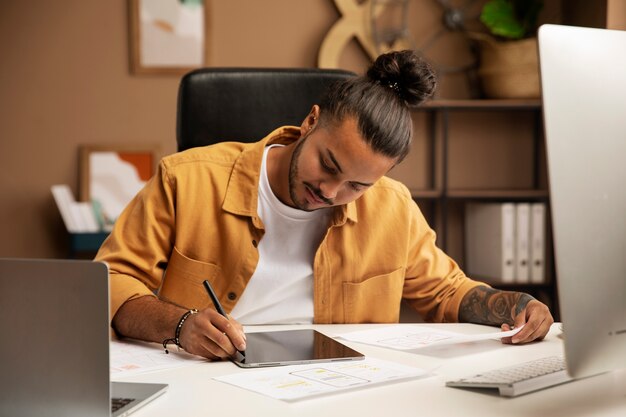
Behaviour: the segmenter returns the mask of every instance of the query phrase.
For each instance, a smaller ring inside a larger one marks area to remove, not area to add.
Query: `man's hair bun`
[[[435,73],[429,63],[414,52],[410,50],[403,50],[386,53],[379,56],[368,70],[366,75],[370,80],[390,89],[402,100],[409,106],[417,106],[433,95],[437,84]]]
[[[413,134],[413,122],[410,108],[420,104],[433,95],[437,84],[434,71],[427,62],[412,51],[406,50],[381,54],[364,75],[350,78],[336,83],[330,86],[320,100],[320,115],[319,124],[323,126],[335,123],[340,123],[352,116],[356,121],[359,133],[375,152],[396,159],[396,163],[402,161],[409,151]]]

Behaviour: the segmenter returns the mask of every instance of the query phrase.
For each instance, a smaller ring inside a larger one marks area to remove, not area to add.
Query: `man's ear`
[[[302,123],[300,128],[302,136],[306,134],[310,131],[316,126],[319,121],[319,117],[320,109],[318,105],[313,105],[311,110]]]

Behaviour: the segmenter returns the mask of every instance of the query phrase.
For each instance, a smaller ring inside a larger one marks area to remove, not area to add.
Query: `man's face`
[[[307,126],[303,135],[295,147],[290,164],[289,175],[289,193],[294,206],[299,209],[309,211],[348,203],[355,200],[394,166],[396,159],[375,153],[360,135],[355,120],[348,118],[339,125],[316,126],[309,130]]]

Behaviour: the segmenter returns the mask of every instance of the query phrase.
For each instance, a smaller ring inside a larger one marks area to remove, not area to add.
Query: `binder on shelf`
[[[516,253],[515,260],[515,282],[520,283],[530,283],[530,269],[529,265],[530,259],[530,215],[531,207],[530,203],[517,203],[515,207],[516,226],[515,229],[515,249]]]
[[[100,227],[92,208],[91,203],[87,202],[77,202],[69,186],[65,184],[51,186],[51,191],[62,217],[68,233],[91,233],[100,231]]]
[[[465,240],[467,272],[471,276],[486,279],[493,283],[513,283],[515,278],[515,205],[511,203],[470,203],[466,205],[465,218]]]
[[[69,186],[67,185],[54,185],[50,188],[65,225],[66,229],[71,233],[75,233],[79,231],[79,226],[76,221],[77,215],[74,206],[75,200]]]
[[[91,233],[100,231],[100,225],[99,225],[92,207],[92,204],[89,202],[77,202],[76,205],[79,217],[81,218],[81,222],[82,226],[81,231],[84,232]]]
[[[530,225],[531,233],[530,256],[530,282],[538,284],[545,282],[545,251],[546,229],[546,207],[544,203],[533,203],[531,207]]]

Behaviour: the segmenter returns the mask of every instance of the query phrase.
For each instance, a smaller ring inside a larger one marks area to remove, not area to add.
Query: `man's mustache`
[[[322,195],[321,190],[315,187],[311,184],[307,182],[303,183],[313,192],[315,196],[328,205],[333,205],[333,201],[332,200],[327,198]]]

